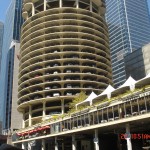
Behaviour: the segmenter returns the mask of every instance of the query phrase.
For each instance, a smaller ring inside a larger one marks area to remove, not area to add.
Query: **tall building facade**
[[[22,27],[19,76],[19,89],[18,110],[23,113],[23,127],[27,127],[39,123],[47,116],[54,114],[65,114],[69,109],[68,104],[76,95],[82,91],[85,91],[88,95],[92,91],[99,93],[104,89],[112,82],[111,68],[108,35],[108,29],[104,19],[105,7],[105,3],[100,0],[90,0],[86,1],[82,0],[60,0],[50,1],[40,0],[38,1],[24,1],[23,8],[23,16],[26,21],[24,23]]]
[[[127,78],[130,76],[132,76],[135,80],[139,80],[139,79],[143,78],[150,73],[150,44],[148,44],[139,49],[125,56],[125,67]]]
[[[1,63],[2,55],[2,51],[3,39],[4,25],[0,20],[0,73],[1,71]]]
[[[10,110],[11,108],[10,112],[11,110],[10,115],[11,113],[10,119],[12,119],[8,122],[10,122],[10,127],[11,131],[13,131],[17,129],[20,129],[22,126],[22,116],[17,110],[18,104],[17,106],[18,94],[18,80],[19,64],[19,57],[20,47],[20,43],[17,41],[12,41],[11,47],[9,51],[10,51],[11,55],[9,56],[12,56],[11,60],[13,60],[12,67],[13,77],[11,79],[13,78],[12,83],[13,83],[12,86],[12,90],[11,88],[12,92],[10,100],[11,98],[11,105]]]
[[[112,61],[112,65],[113,79],[115,87],[117,87],[123,83],[126,79],[125,65],[124,58],[125,55],[131,53],[140,48],[144,45],[150,42],[150,18],[148,8],[147,0],[136,0],[136,2],[132,0],[106,0],[106,17],[109,30],[110,42],[111,57]]]
[[[2,51],[2,63],[1,67],[2,71],[1,75],[1,79],[0,81],[2,86],[1,89],[1,100],[0,98],[3,107],[1,110],[1,115],[0,120],[2,120],[3,124],[3,129],[9,129],[11,124],[11,114],[12,96],[13,79],[14,73],[13,67],[14,63],[14,52],[10,49],[12,49],[11,45],[12,41],[20,41],[20,36],[21,26],[23,22],[23,19],[21,14],[22,10],[22,0],[12,0],[7,11],[4,26],[4,39]]]

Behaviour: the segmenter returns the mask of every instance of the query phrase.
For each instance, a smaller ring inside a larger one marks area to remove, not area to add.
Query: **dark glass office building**
[[[0,91],[1,103],[3,107],[0,114],[1,114],[0,119],[1,120],[3,121],[3,129],[8,129],[10,128],[11,120],[11,108],[12,94],[13,76],[13,72],[14,56],[15,58],[14,53],[15,52],[11,51],[12,45],[12,41],[19,41],[20,39],[21,26],[23,22],[22,15],[22,0],[12,0],[7,10],[6,17],[4,25],[4,36],[2,52],[2,66],[1,64],[2,71],[0,81],[0,85],[2,85]]]
[[[146,75],[150,74],[150,43],[146,45],[141,48],[140,48],[137,50],[125,56],[125,67],[127,79],[130,75],[131,76],[136,80],[138,80],[145,77]]]
[[[109,29],[110,43],[111,54],[113,73],[113,79],[115,87],[117,87],[123,83],[126,79],[125,67],[124,58],[127,54],[131,53],[140,48],[144,45],[150,42],[150,16],[149,16],[147,0],[135,0],[137,1],[131,0],[106,0],[106,17]]]

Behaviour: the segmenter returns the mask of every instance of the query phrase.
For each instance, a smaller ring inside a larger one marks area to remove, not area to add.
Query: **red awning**
[[[24,133],[26,134],[25,135],[29,134],[29,131],[28,131]]]
[[[44,127],[40,127],[36,130],[40,131],[43,130],[48,129],[51,127],[49,126],[42,126]]]
[[[34,129],[31,131],[36,132],[37,132],[37,129]]]
[[[49,129],[51,127],[49,126],[44,126],[44,129]]]
[[[29,134],[31,134],[35,131],[31,130],[30,129]]]
[[[43,127],[41,127],[36,130],[39,131],[43,130]]]
[[[22,136],[24,136],[24,133],[21,133]]]
[[[21,133],[17,133],[18,136],[21,136],[23,134]]]
[[[44,127],[39,127],[39,128],[28,131],[21,133],[17,133],[18,136],[23,136],[34,133],[35,132],[44,130],[49,129],[50,129],[50,126],[42,126]]]
[[[27,134],[26,132],[22,133],[21,132],[22,136],[23,136]]]

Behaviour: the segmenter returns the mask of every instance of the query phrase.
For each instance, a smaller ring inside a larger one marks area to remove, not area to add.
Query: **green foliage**
[[[85,92],[81,91],[73,100],[70,104],[69,102],[69,110],[70,108],[69,113],[70,113],[75,111],[76,109],[76,104],[81,102],[85,100],[87,98],[87,94],[86,96]]]
[[[149,88],[150,86],[150,85],[146,85],[145,88]]]
[[[39,122],[34,122],[34,124],[32,128],[34,127],[41,126],[46,123],[53,122],[51,121],[56,121],[60,119],[64,119],[65,117],[69,116],[70,113],[78,112],[85,109],[90,108],[88,109],[93,109],[93,106],[89,106],[83,105],[79,107],[78,106],[78,110],[76,110],[75,105],[80,102],[84,101],[87,97],[85,93],[86,92],[80,92],[69,105],[70,110],[69,111],[67,114],[62,114],[58,116],[56,116],[53,118],[43,121],[42,120]],[[110,103],[116,100],[118,100],[118,101],[125,97],[136,93],[137,92],[145,92],[146,89],[150,88],[150,85],[147,85],[141,88],[137,88],[133,91],[131,91],[129,90],[122,94],[120,94],[116,96],[109,99],[106,98],[100,101],[94,103],[94,105],[99,105],[105,102],[110,102]],[[26,132],[24,131],[29,130],[31,129],[30,125],[29,128],[26,124],[26,127],[23,129],[21,129],[17,132]],[[14,132],[16,132],[15,130]]]
[[[63,119],[66,115],[65,113],[60,115],[59,114],[59,118]]]
[[[53,116],[52,119],[54,120],[56,120],[60,117],[58,116]]]
[[[98,105],[105,102],[110,101],[108,100],[110,99],[106,98],[100,101],[97,100],[94,104],[94,105]]]

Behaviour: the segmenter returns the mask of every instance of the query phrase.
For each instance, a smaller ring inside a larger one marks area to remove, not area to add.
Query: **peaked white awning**
[[[92,100],[98,96],[93,92],[87,97],[89,98],[87,98],[83,101],[77,104],[76,105],[76,110],[78,106],[85,105],[91,105],[92,104]]]
[[[150,83],[150,72],[148,75],[141,79],[136,82],[135,87],[138,87],[136,88],[141,87],[142,87],[146,85],[149,85]]]
[[[125,82],[125,83],[118,88],[112,92],[112,94],[121,93],[129,89],[129,90],[133,91],[135,88],[136,81],[130,76]]]
[[[132,86],[134,86],[136,82],[131,76],[130,76],[123,85],[122,84],[119,88],[127,87],[131,87],[132,90]]]
[[[145,78],[150,78],[150,73],[148,74],[147,75]]]
[[[110,85],[99,95],[97,96],[107,95],[114,91],[115,89]]]
[[[109,86],[100,94],[94,99],[93,100],[92,102],[97,101],[98,101],[105,98],[106,96],[109,100],[111,96],[111,91],[112,93],[115,89],[110,85],[107,85]]]

